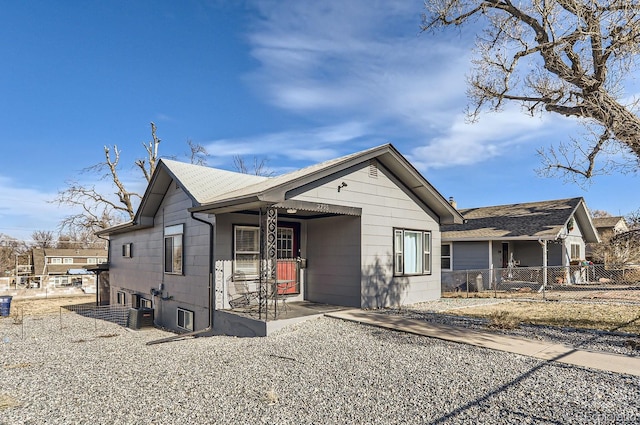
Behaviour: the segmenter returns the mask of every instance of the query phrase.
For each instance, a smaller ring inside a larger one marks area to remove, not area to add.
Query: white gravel
[[[638,423],[640,419],[640,378],[551,363],[521,356],[365,326],[324,317],[288,327],[267,338],[208,337],[148,346],[144,343],[169,335],[155,328],[136,331],[69,313],[63,317],[25,318],[24,327],[7,318],[0,319],[0,424],[241,424],[258,423],[281,424],[495,424]]]

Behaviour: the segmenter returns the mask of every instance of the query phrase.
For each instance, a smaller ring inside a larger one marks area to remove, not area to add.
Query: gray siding
[[[110,244],[111,248],[110,257],[111,303],[115,303],[115,293],[121,289],[127,293],[127,302],[131,303],[131,295],[136,294],[153,301],[156,324],[176,330],[177,306],[194,312],[194,329],[198,330],[208,326],[208,318],[209,226],[192,219],[187,211],[192,205],[187,195],[181,190],[171,185],[154,220],[154,227],[118,235],[112,235]],[[183,275],[164,274],[164,227],[175,224],[184,224],[183,246],[184,252]],[[132,258],[122,257],[121,250],[124,243],[132,243]],[[150,293],[152,288],[158,288],[160,284],[164,285],[163,297],[152,297]]]
[[[361,225],[359,240],[360,253],[352,252],[344,253],[350,264],[360,264],[360,307],[371,308],[404,304],[439,298],[440,294],[440,233],[437,217],[425,207],[421,206],[416,198],[391,175],[382,168],[378,169],[377,177],[370,176],[368,162],[321,182],[317,186],[309,187],[302,193],[296,193],[294,199],[315,202],[321,202],[362,208]],[[395,227],[402,228],[430,231],[432,235],[431,275],[393,277],[393,231]],[[341,227],[327,227],[326,231],[336,238],[345,230]],[[308,242],[310,264],[314,259],[311,252],[314,242],[311,232],[311,221]],[[308,288],[314,288],[315,277],[308,272]],[[342,181],[348,184],[338,192],[337,187]],[[335,279],[346,279],[334,271]],[[356,243],[349,243],[355,248]]]
[[[489,245],[488,241],[481,241],[477,242],[453,242],[453,270],[472,270],[489,269]]]
[[[360,221],[360,217],[346,217],[342,216],[311,220],[308,224],[307,238],[309,242],[307,248],[308,265],[305,271],[307,282],[305,289],[306,299],[310,301],[331,304],[360,307],[360,285],[361,281],[360,272],[361,248]]]

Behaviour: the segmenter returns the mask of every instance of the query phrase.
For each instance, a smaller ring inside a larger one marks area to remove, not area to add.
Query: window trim
[[[153,305],[151,300],[141,297],[139,297],[138,300],[138,308],[149,308],[147,309],[153,308]]]
[[[577,243],[570,243],[570,260],[581,260],[581,253],[582,249],[581,248],[581,244]],[[574,247],[576,252],[577,255],[575,257],[574,254]]]
[[[122,244],[122,257],[131,258],[132,258],[132,248],[133,244],[131,243],[124,243],[126,244]]]
[[[242,273],[246,279],[253,279],[259,277],[260,267],[260,227],[253,225],[233,225],[233,240],[232,244],[233,268],[234,275]],[[237,230],[242,229],[248,230],[255,231],[258,243],[257,250],[255,251],[251,250],[243,251],[238,252],[237,248]],[[237,270],[238,258],[238,253],[242,255],[257,255],[256,266],[255,273],[250,274]]]
[[[116,304],[119,305],[125,306],[126,304],[126,292],[122,291],[117,291],[116,294]]]
[[[176,312],[176,326],[181,329],[189,331],[193,331],[194,329],[194,319],[195,315],[193,311],[189,310],[179,307],[177,307]],[[185,320],[184,320],[186,316],[190,316],[190,326],[185,326]],[[180,314],[182,311],[183,315],[182,326],[180,324]]]
[[[393,266],[394,276],[411,276],[432,275],[432,231],[420,229],[397,228],[393,227]],[[405,273],[406,266],[405,239],[408,232],[414,234],[419,234],[421,239],[422,245],[420,253],[416,252],[416,259],[417,261],[420,254],[420,259],[422,271],[415,273]]]
[[[165,274],[180,275],[184,275],[184,224],[175,224],[177,225],[165,226],[164,230],[163,247],[163,269]],[[180,256],[179,263],[176,263],[176,249],[180,249]],[[169,248],[171,251],[171,257],[169,262],[167,254]],[[171,242],[171,247],[167,246],[169,239]],[[179,247],[174,243],[179,240]],[[174,266],[179,265],[179,269]]]

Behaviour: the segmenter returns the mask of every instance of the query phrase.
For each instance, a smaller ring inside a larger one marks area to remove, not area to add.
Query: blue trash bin
[[[12,296],[0,296],[0,316],[9,316],[10,314],[10,306],[12,298]]]

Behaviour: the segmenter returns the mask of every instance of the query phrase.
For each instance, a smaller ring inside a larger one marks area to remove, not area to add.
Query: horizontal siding
[[[453,270],[466,270],[489,269],[489,243],[484,241],[480,242],[453,242]]]
[[[194,312],[195,330],[208,326],[208,304],[209,244],[209,226],[191,218],[187,210],[193,205],[187,195],[181,190],[172,185],[166,195],[154,220],[154,227],[124,234],[111,236],[110,271],[110,281],[112,289],[112,303],[115,302],[115,292],[119,290],[139,294],[145,298],[152,299],[150,292],[151,288],[156,288],[163,282],[165,290],[163,295],[172,299],[166,300],[154,297],[156,323],[167,328],[176,330],[176,308],[180,307]],[[184,224],[184,252],[183,275],[164,274],[164,227],[175,224]],[[133,243],[133,256],[128,259],[121,256],[121,248],[123,243]]]
[[[439,250],[440,238],[439,225],[435,216],[421,207],[413,195],[392,176],[379,167],[377,179],[369,176],[369,164],[365,163],[359,168],[353,168],[349,174],[338,176],[334,179],[327,179],[319,186],[297,194],[293,199],[314,202],[323,202],[362,208],[359,257],[360,269],[360,307],[381,307],[438,298],[440,294],[440,269]],[[432,274],[418,277],[400,278],[393,276],[393,227],[430,231],[432,235]],[[340,243],[355,245],[348,240],[352,237],[344,233],[341,227],[329,228],[325,229]],[[311,247],[317,243],[310,231],[308,240],[309,248],[309,262],[315,262]],[[338,192],[337,187],[343,181],[348,184]],[[309,288],[313,287],[314,281],[309,276]],[[344,260],[335,258],[333,262],[342,264]],[[353,255],[350,250],[347,258],[351,261]],[[313,222],[309,222],[309,227],[313,226]]]

